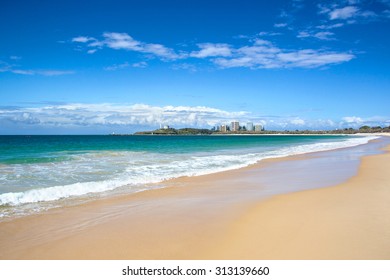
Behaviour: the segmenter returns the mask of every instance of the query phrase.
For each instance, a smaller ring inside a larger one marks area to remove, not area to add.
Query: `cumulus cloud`
[[[347,123],[363,123],[363,119],[359,117],[353,116],[349,117],[346,117],[342,118],[343,121]]]
[[[295,118],[290,121],[291,123],[291,124],[299,126],[301,126],[305,125],[306,122],[302,119],[300,118]]]
[[[102,34],[103,39],[99,40],[95,38],[86,36],[80,36],[72,38],[72,42],[85,44],[88,49],[87,53],[93,53],[97,51],[97,49],[103,48],[105,47],[117,50],[122,50],[133,51],[153,55],[162,59],[173,60],[180,58],[180,54],[177,54],[173,49],[166,47],[162,44],[148,43],[136,40],[127,33],[110,32],[106,32]]]
[[[175,127],[195,127],[208,128],[216,125],[227,124],[234,120],[238,120],[244,124],[248,121],[265,126],[268,129],[282,130],[309,129],[331,129],[353,127],[357,128],[363,125],[378,126],[390,126],[389,117],[376,117],[364,118],[355,116],[345,117],[339,120],[321,119],[304,119],[298,116],[264,116],[245,111],[228,111],[210,107],[200,106],[155,106],[144,104],[113,104],[105,103],[103,104],[61,104],[43,105],[39,107],[0,107],[0,126],[7,126],[16,129],[22,127],[31,131],[42,129],[49,131],[58,130],[63,133],[69,130],[77,128],[79,132],[86,131],[109,131],[113,128],[120,128],[124,131],[134,131],[134,127],[149,129],[157,128],[161,124],[166,124]]]
[[[253,46],[245,46],[235,50],[232,58],[217,58],[213,60],[215,64],[223,68],[244,67],[248,67],[253,69],[262,68],[315,68],[349,61],[355,57],[354,55],[350,53],[308,49],[298,50],[287,50],[281,49],[275,46],[270,42],[263,40],[257,40]]]
[[[226,44],[201,43],[203,44],[197,44],[200,49],[199,51],[195,51],[190,54],[191,57],[201,58],[212,57],[221,56],[226,57],[231,56],[232,53],[230,45]]]
[[[101,42],[103,44],[110,48],[115,49],[124,49],[128,50],[141,51],[142,49],[141,45],[142,43],[138,41],[133,39],[131,36],[126,33],[105,32],[104,34],[103,32],[103,38],[104,36],[105,40]]]
[[[323,5],[319,4],[318,6],[319,12],[317,13],[327,15],[329,19],[333,22],[337,20],[339,21],[343,21],[348,24],[360,22],[367,22],[368,19],[373,19],[378,18],[381,16],[366,8],[370,7],[362,4],[358,1],[347,1],[347,6],[343,6],[338,3],[331,4],[327,5]],[[336,24],[330,24],[322,26],[330,28],[341,27]]]
[[[244,67],[253,69],[285,68],[315,68],[349,61],[356,56],[352,53],[307,49],[300,50],[282,49],[274,45],[271,41],[258,38],[250,41],[251,44],[242,46],[238,48],[227,44],[199,44],[202,50],[192,53],[192,57],[209,59],[217,66],[221,68],[225,68]],[[312,35],[303,33],[299,34],[303,37],[308,36],[314,36],[322,40],[331,40],[332,32],[324,31]]]
[[[363,118],[365,117],[352,116],[348,116],[342,118],[340,123],[339,126],[344,127],[349,127],[358,128],[365,125],[372,126],[380,126],[385,127],[390,126],[390,121],[388,117],[380,116],[375,116],[369,117]]]
[[[314,68],[351,61],[356,56],[349,52],[339,52],[317,49],[301,49],[297,50],[291,49],[283,49],[278,47],[272,42],[258,37],[250,39],[246,45],[236,46],[225,43],[201,43],[197,44],[198,50],[186,51],[179,51],[166,47],[162,44],[146,43],[136,40],[127,33],[106,32],[102,34],[103,39],[99,40],[92,37],[79,36],[72,39],[75,43],[84,44],[88,48],[88,52],[92,53],[101,48],[108,48],[116,50],[124,50],[137,52],[156,57],[164,61],[173,61],[189,59],[196,59],[207,60],[211,62],[216,66],[220,68],[246,67],[251,69],[268,68]],[[321,40],[333,40],[334,33],[327,30],[322,30],[317,32],[307,31],[300,32],[297,36],[301,38],[312,37]],[[114,70],[129,66],[126,64],[119,64],[107,67],[106,70]],[[144,67],[146,64],[134,64],[135,67],[139,66]],[[184,69],[184,67],[173,66],[174,69]],[[178,63],[175,65],[187,65],[190,63]]]
[[[234,119],[247,116],[248,112],[243,111],[235,112],[231,112],[209,107],[197,106],[193,107],[187,106],[165,106],[161,107],[142,104],[125,105],[111,104],[66,104],[29,108],[0,108],[0,122],[5,121],[12,122],[16,124],[38,124],[42,126],[68,127],[73,126],[79,126],[83,127],[94,126],[112,126],[116,125],[123,126],[139,125],[148,126],[157,126],[162,123],[179,126],[185,126],[206,127]]]
[[[334,9],[329,12],[329,17],[331,20],[342,19],[347,19],[355,16],[358,14],[359,10],[357,7],[353,6],[346,6],[346,7]]]
[[[85,43],[91,41],[96,41],[96,39],[92,37],[80,36],[72,38],[72,42]]]

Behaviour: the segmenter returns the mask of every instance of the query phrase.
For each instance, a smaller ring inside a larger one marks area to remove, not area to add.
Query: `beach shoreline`
[[[62,209],[52,209],[46,212],[0,223],[0,259],[388,259],[390,226],[385,217],[390,217],[389,208],[386,204],[390,197],[390,184],[383,171],[389,168],[389,145],[384,154],[367,156],[363,158],[357,175],[336,186],[310,190],[295,191],[287,194],[274,194],[264,197],[256,196],[255,188],[258,184],[256,174],[260,169],[278,162],[294,164],[307,161],[310,155],[303,155],[267,160],[246,168],[196,177],[174,179],[168,183],[168,187],[124,196],[104,199]],[[245,189],[248,193],[242,199],[238,194]],[[364,210],[358,207],[363,200],[365,204]],[[368,191],[366,186],[378,186]],[[293,232],[293,237],[285,234]],[[360,233],[355,238],[353,232]],[[244,180],[241,175],[247,172]]]

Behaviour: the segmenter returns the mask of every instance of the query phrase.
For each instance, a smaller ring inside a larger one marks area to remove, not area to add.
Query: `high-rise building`
[[[257,132],[262,131],[263,128],[262,125],[257,124],[256,126],[255,124],[255,131]]]
[[[246,130],[249,131],[253,131],[254,129],[253,123],[251,122],[247,122],[246,126]]]
[[[239,131],[239,122],[238,121],[235,121],[231,122],[231,131]]]
[[[227,126],[225,125],[221,125],[220,127],[220,131],[223,132],[227,132]]]

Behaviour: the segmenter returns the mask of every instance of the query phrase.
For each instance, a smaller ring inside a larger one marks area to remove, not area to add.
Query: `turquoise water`
[[[127,193],[146,190],[168,179],[184,176],[195,176],[244,167],[264,159],[354,146],[368,142],[373,137],[325,136],[265,136],[260,136],[0,136],[0,215],[11,215],[15,212],[35,211],[45,208],[55,207],[57,203],[76,198],[90,198],[115,192]]]
[[[315,143],[319,141],[337,141],[349,138],[345,136],[0,136],[0,164],[25,164],[51,162],[70,160],[72,155],[101,151],[129,151],[140,152],[175,153],[212,152],[216,150],[250,148],[276,148],[285,145],[294,145],[311,143]]]

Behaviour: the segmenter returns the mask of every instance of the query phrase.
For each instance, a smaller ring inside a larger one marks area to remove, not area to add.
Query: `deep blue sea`
[[[92,198],[113,193],[130,193],[149,189],[168,179],[184,176],[196,176],[244,167],[264,159],[354,146],[366,143],[374,137],[340,136],[284,136],[280,135],[270,136],[152,136],[105,136],[0,136],[0,218],[15,215],[35,212],[54,207],[66,200]]]

